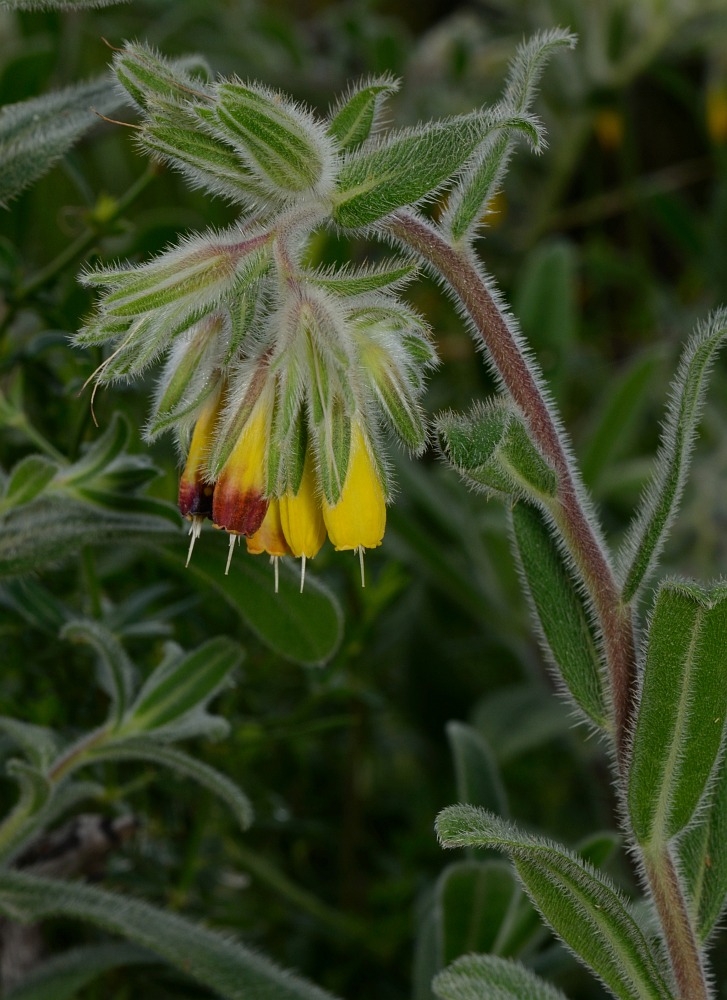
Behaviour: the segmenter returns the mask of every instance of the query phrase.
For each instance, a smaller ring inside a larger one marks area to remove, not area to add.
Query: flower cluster
[[[131,46],[116,57],[116,74],[144,114],[139,132],[143,148],[183,171],[192,181],[236,201],[243,210],[239,221],[226,232],[210,231],[186,238],[150,262],[87,270],[84,282],[105,289],[95,314],[77,336],[79,344],[113,343],[114,348],[96,373],[97,384],[135,376],[159,357],[166,357],[146,432],[149,440],[166,430],[175,430],[185,459],[179,490],[179,509],[191,522],[190,555],[206,518],[231,535],[227,570],[235,544],[244,537],[250,554],[268,553],[275,563],[285,554],[301,559],[301,588],[307,560],[314,558],[328,536],[335,548],[360,553],[363,576],[363,551],[382,544],[390,486],[381,433],[388,428],[415,454],[425,447],[428,432],[419,402],[425,370],[436,361],[424,322],[398,295],[399,287],[415,272],[411,261],[396,259],[378,267],[321,269],[310,263],[311,236],[332,217],[335,172],[345,150],[360,144],[372,127],[381,97],[394,86],[388,80],[373,82],[349,96],[327,123],[265,89],[232,82],[209,84],[141,46]]]

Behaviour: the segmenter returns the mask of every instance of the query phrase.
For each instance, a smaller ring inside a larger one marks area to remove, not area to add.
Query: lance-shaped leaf
[[[442,224],[456,242],[475,231],[482,218],[488,204],[500,185],[517,138],[522,132],[522,128],[514,125],[491,135],[479,149],[450,195]],[[500,105],[501,113],[526,114],[534,97],[538,80],[548,59],[558,47],[573,47],[576,40],[574,36],[558,29],[537,34],[518,48],[510,70],[510,74],[504,97]],[[536,151],[543,140],[538,129],[535,134],[526,135]]]
[[[102,114],[111,114],[122,102],[110,77],[105,76],[95,80],[4,107],[0,112],[0,207],[44,174],[74,143],[100,121],[93,109]]]
[[[538,977],[520,964],[491,955],[464,955],[436,977],[431,987],[439,1000],[526,1000],[568,1000],[562,992]]]
[[[142,687],[121,724],[118,733],[125,736],[152,730],[157,731],[177,723],[191,712],[204,707],[225,683],[231,671],[239,665],[242,659],[242,651],[238,645],[225,637],[217,636],[184,657],[179,649],[172,649]]]
[[[131,697],[135,683],[136,671],[131,661],[117,638],[101,623],[89,620],[80,620],[67,623],[61,633],[61,638],[74,642],[86,642],[97,652],[99,664],[99,681],[111,700],[110,718],[115,724],[119,722],[125,713]]]
[[[497,397],[484,405],[476,405],[468,415],[450,413],[441,415],[436,422],[444,453],[455,468],[469,484],[489,492],[512,494],[546,502],[556,495],[557,485],[556,474],[534,446],[519,416],[507,400]]]
[[[33,724],[8,717],[0,716],[0,732],[19,746],[31,764],[43,773],[60,752],[61,740],[53,730]]]
[[[213,794],[229,807],[242,829],[247,829],[253,821],[253,811],[249,800],[233,781],[206,763],[178,749],[151,738],[135,737],[114,742],[92,749],[86,760],[145,761],[154,765],[166,767],[181,777],[191,779]]]
[[[5,1000],[75,1000],[82,989],[111,970],[132,965],[150,964],[153,960],[149,952],[143,949],[120,943],[104,943],[73,948],[43,960],[32,968],[19,984],[4,994]]]
[[[111,290],[103,297],[102,308],[106,314],[118,317],[138,317],[152,310],[173,306],[176,310],[185,306],[189,312],[199,312],[218,303],[222,297],[235,294],[262,275],[268,266],[271,236],[268,232],[245,232],[235,228],[224,232],[209,231],[186,239],[144,265],[101,269],[84,272],[82,282],[92,286],[107,286]]]
[[[6,510],[29,502],[34,499],[45,489],[55,476],[59,467],[57,462],[45,456],[38,454],[31,454],[20,460],[13,468],[8,478],[3,495],[0,499],[0,514]]]
[[[277,93],[258,86],[233,83],[220,83],[216,89],[217,103],[212,109],[199,109],[202,119],[213,132],[228,141],[236,148],[251,171],[269,192],[278,196],[284,196],[314,188],[330,175],[333,156],[332,144],[321,124],[309,113]]]
[[[604,688],[603,669],[591,615],[584,599],[582,587],[564,557],[541,511],[525,503],[516,503],[511,511],[512,535],[524,583],[539,627],[541,640],[550,659],[558,670],[570,695],[591,720],[604,729],[609,727],[609,716]]]
[[[128,2],[128,0],[3,0],[4,5],[17,10],[75,10],[105,7],[121,3]]]
[[[117,78],[138,106],[144,110],[152,100],[167,99],[211,98],[211,90],[203,80],[211,75],[205,61],[201,56],[188,56],[174,61],[165,58],[143,43],[135,43],[114,54],[113,69]]]
[[[630,529],[619,557],[620,575],[623,582],[623,598],[627,603],[636,596],[653,571],[680,502],[687,475],[709,375],[716,354],[727,334],[727,310],[721,309],[713,313],[697,330],[686,347],[670,390],[670,397],[653,479],[641,502],[639,511]]]
[[[536,137],[538,131],[528,117],[501,113],[499,109],[439,121],[427,126],[407,129],[385,137],[376,147],[351,154],[339,171],[333,216],[342,227],[355,228],[367,226],[398,208],[415,203],[444,184],[466,161],[472,152],[495,130],[505,128],[519,128]]]
[[[498,768],[491,751],[484,738],[473,727],[457,721],[449,721],[446,726],[446,732],[454,762],[458,801],[488,809],[499,815],[507,816],[508,810],[506,794]]]
[[[662,975],[665,959],[655,953],[631,914],[627,903],[611,880],[563,846],[525,833],[494,815],[470,806],[453,806],[440,813],[437,820],[437,832],[445,847],[485,847],[498,849],[509,855],[526,890],[546,921],[576,956],[594,972],[615,995],[623,1000],[672,1000],[673,996]]]
[[[700,800],[719,753],[727,708],[727,587],[721,585],[708,592],[697,585],[668,581],[658,591],[650,624],[641,696],[636,724],[629,777],[628,802],[634,833],[641,844],[659,846],[684,828],[690,821]]]
[[[722,754],[706,799],[695,820],[679,839],[677,846],[681,872],[685,882],[690,913],[699,940],[704,942],[711,936],[719,922],[727,901],[727,755]]]
[[[399,82],[391,78],[384,76],[355,86],[339,101],[331,116],[328,132],[336,141],[338,148],[342,151],[351,150],[365,141],[375,130],[384,99],[399,90]]]
[[[227,1000],[250,1000],[254,997],[269,1000],[333,1000],[331,995],[286,970],[280,968],[258,952],[250,950],[230,937],[138,900],[82,884],[42,878],[17,871],[5,870],[0,873],[0,911],[10,919],[31,922],[57,915],[72,916],[122,936],[169,962],[173,966]]]

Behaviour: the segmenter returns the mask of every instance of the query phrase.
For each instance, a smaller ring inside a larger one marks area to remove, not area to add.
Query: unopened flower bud
[[[377,547],[382,543],[386,521],[386,508],[384,491],[380,476],[370,452],[363,432],[359,424],[355,423],[352,429],[351,451],[347,473],[339,502],[332,506],[323,500],[323,516],[330,540],[337,550],[352,550]]]

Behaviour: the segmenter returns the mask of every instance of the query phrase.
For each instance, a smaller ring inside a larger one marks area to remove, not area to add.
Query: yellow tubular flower
[[[266,400],[261,399],[256,405],[215,484],[212,517],[215,526],[240,535],[251,536],[258,530],[268,510],[268,501],[265,497],[266,479],[266,456],[269,434],[269,406]]]
[[[187,518],[211,516],[214,486],[204,481],[204,469],[215,424],[218,416],[221,393],[221,384],[205,404],[196,422],[184,470],[180,479],[178,501],[180,512]]]
[[[386,520],[386,507],[383,487],[360,426],[356,422],[352,429],[352,445],[347,474],[339,502],[333,507],[323,500],[323,516],[328,535],[336,550],[355,550],[378,547],[382,543]]]
[[[285,538],[290,549],[295,557],[314,558],[324,543],[326,536],[326,531],[317,491],[312,457],[309,449],[306,455],[302,478],[297,494],[287,493],[280,498],[280,517]]]
[[[281,523],[280,502],[276,499],[271,499],[266,515],[257,531],[251,536],[246,539],[247,549],[250,554],[257,555],[265,552],[274,557],[280,557],[290,554],[291,550],[288,546]]]

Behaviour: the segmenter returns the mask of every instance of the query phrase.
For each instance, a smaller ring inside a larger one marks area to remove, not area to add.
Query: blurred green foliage
[[[256,810],[256,824],[242,837],[225,809],[185,782],[159,783],[154,769],[118,764],[97,772],[106,789],[100,810],[132,809],[144,826],[132,846],[111,860],[106,882],[235,933],[348,1000],[411,996],[429,1000],[428,979],[437,970],[430,907],[446,887],[448,906],[466,907],[470,884],[455,885],[433,835],[433,816],[459,794],[445,727],[451,719],[469,723],[499,771],[511,817],[574,844],[593,831],[613,827],[611,786],[599,747],[551,694],[552,685],[527,621],[500,507],[469,492],[430,454],[417,464],[399,456],[399,491],[384,546],[368,557],[366,590],[360,590],[357,565],[321,553],[314,572],[339,597],[345,622],[342,644],[325,667],[303,667],[277,654],[219,594],[224,555],[207,533],[201,540],[219,562],[218,586],[181,569],[184,535],[151,548],[107,541],[0,587],[1,713],[72,732],[94,725],[105,696],[91,684],[90,653],[56,638],[65,611],[97,617],[116,632],[141,670],[150,671],[168,637],[189,649],[220,633],[240,640],[249,653],[235,688],[222,693],[215,706],[233,725],[228,739],[193,750],[243,785]],[[140,0],[129,5],[73,14],[0,10],[0,103],[15,102],[98,74],[122,39],[144,38],[170,56],[199,51],[216,71],[260,79],[322,108],[353,77],[390,70],[404,79],[391,116],[400,125],[494,101],[509,57],[523,34],[559,23],[581,33],[580,47],[546,74],[540,106],[551,147],[541,158],[516,158],[480,250],[519,318],[559,402],[589,484],[613,538],[618,540],[650,469],[669,373],[693,320],[727,298],[727,63],[727,14],[720,5],[483,1],[448,13],[441,4],[308,3],[299,5],[249,0]],[[172,172],[151,171],[135,149],[132,128],[105,122],[0,216],[0,387],[7,398],[21,399],[26,423],[6,419],[0,430],[0,466],[5,473],[38,446],[73,462],[98,435],[83,386],[102,356],[70,350],[68,339],[92,305],[75,278],[83,257],[144,259],[186,231],[232,223],[232,209],[189,188]],[[667,567],[706,578],[726,572],[727,418],[719,402],[708,411],[687,501],[666,553]],[[424,279],[408,293],[432,323],[443,364],[431,381],[427,407],[465,409],[493,387],[452,306]],[[604,996],[562,949],[533,925],[524,907],[522,936],[508,946],[577,1000]],[[202,991],[160,968],[128,967],[82,989],[85,999],[201,997]],[[95,416],[103,430],[120,409],[133,427],[131,451],[140,455],[148,387],[113,387],[95,398]],[[158,475],[147,488],[148,496],[174,502],[178,460],[169,441],[151,448]],[[317,249],[322,260],[370,258],[376,249],[326,237]],[[55,949],[93,936],[56,922],[47,933]],[[485,939],[450,929],[442,961]],[[626,864],[611,857],[611,871],[628,891],[633,882]],[[474,878],[498,879],[503,871],[488,860]],[[1,803],[9,808],[15,791],[4,781]],[[713,398],[722,399],[726,380],[721,368]],[[717,982],[727,977],[717,950]]]

